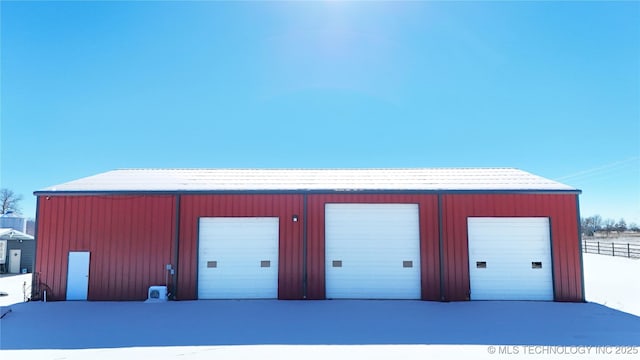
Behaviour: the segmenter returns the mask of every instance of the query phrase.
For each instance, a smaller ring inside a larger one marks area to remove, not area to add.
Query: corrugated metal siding
[[[440,282],[437,195],[406,195],[384,194],[327,194],[325,195],[308,195],[308,221],[307,236],[308,246],[307,269],[308,289],[307,298],[312,299],[325,299],[325,224],[325,203],[414,203],[419,204],[420,220],[421,283],[423,300],[440,300],[439,288]]]
[[[555,301],[583,301],[582,293],[579,237],[577,223],[576,195],[568,194],[484,194],[466,195],[443,195],[442,204],[443,222],[444,286],[445,299],[450,301],[465,300],[469,299],[468,241],[467,243],[467,216],[481,216],[485,217],[500,216],[550,217],[551,226]]]
[[[38,237],[36,271],[40,273],[40,280],[49,287],[48,297],[53,300],[60,300],[65,298],[68,251],[91,251],[88,299],[93,300],[146,300],[149,285],[165,284],[165,264],[170,264],[175,220],[174,208],[175,196],[139,196],[59,196],[43,197],[39,199],[38,220]]]
[[[292,195],[288,194],[274,195],[265,195],[224,194],[220,195],[182,195],[180,202],[180,234],[178,284],[177,297],[182,300],[193,299],[197,298],[197,263],[198,221],[199,217],[232,216],[257,217],[280,217],[280,226],[278,299],[303,299],[303,222],[303,195]],[[298,215],[299,222],[292,222],[292,215]]]
[[[65,295],[68,251],[91,251],[89,300],[141,300],[145,298],[148,286],[165,283],[165,264],[173,263],[176,225],[179,220],[178,299],[196,299],[198,218],[214,216],[276,216],[280,218],[279,277],[279,299],[301,299],[304,295],[303,229],[306,224],[307,250],[306,268],[307,278],[307,299],[325,299],[324,244],[324,203],[417,203],[420,207],[420,236],[422,300],[437,300],[467,300],[469,290],[467,228],[466,219],[470,216],[548,216],[551,222],[555,300],[561,301],[583,301],[582,292],[576,194],[360,194],[347,193],[343,194],[254,194],[180,195],[180,219],[176,219],[176,195],[49,196],[39,198],[36,270],[49,289],[49,299],[63,299]],[[439,235],[443,241],[443,294],[440,293]],[[441,196],[442,234],[438,230],[438,196]],[[307,195],[307,219],[303,218],[303,204]],[[300,218],[297,223],[290,219],[295,213]]]

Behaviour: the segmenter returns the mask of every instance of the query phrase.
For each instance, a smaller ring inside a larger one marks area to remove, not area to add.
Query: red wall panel
[[[173,238],[175,219],[174,208],[175,196],[124,196],[115,195],[111,196],[40,196],[38,203],[38,216],[36,270],[40,275],[40,281],[48,287],[48,299],[61,300],[66,297],[67,264],[69,251],[90,251],[89,287],[88,296],[89,300],[146,300],[148,286],[165,284],[165,264],[171,263]]]
[[[419,205],[420,219],[420,239],[422,300],[440,300],[440,272],[438,226],[438,205],[437,195],[409,195],[387,194],[318,194],[308,196],[307,215],[308,219],[307,236],[308,247],[307,266],[308,292],[306,296],[310,299],[325,299],[325,254],[324,250],[325,244],[325,203],[413,203]]]
[[[180,199],[180,241],[179,250],[178,287],[177,295],[180,300],[197,298],[197,257],[198,225],[200,217],[232,216],[253,217],[280,217],[280,226],[278,299],[303,299],[303,221],[303,195],[275,194],[219,194],[215,195],[182,195]],[[292,215],[298,215],[299,222],[292,222]]]
[[[420,235],[422,300],[467,300],[469,292],[467,216],[549,216],[551,224],[555,299],[561,301],[582,301],[582,289],[576,194],[340,194],[181,194],[177,213],[177,195],[39,196],[36,268],[47,287],[49,299],[65,299],[68,251],[91,251],[89,300],[145,300],[148,286],[165,284],[165,265],[175,262],[176,217],[179,216],[179,257],[177,273],[178,299],[195,299],[197,279],[197,230],[199,217],[226,216],[272,216],[280,218],[279,299],[300,299],[304,298],[305,270],[307,275],[307,299],[325,299],[324,208],[325,203],[417,203],[420,208]],[[443,284],[440,283],[440,249],[442,253]],[[305,235],[307,243],[306,269],[303,250]],[[290,220],[295,213],[299,218],[298,223]],[[305,196],[307,201],[306,220],[304,210]],[[442,250],[438,242],[441,235],[443,243]],[[440,230],[438,211],[442,214]],[[438,210],[438,196],[442,204]]]
[[[468,300],[470,291],[468,258],[467,217],[550,217],[553,260],[554,292],[556,301],[582,301],[582,273],[580,257],[576,194],[449,194],[442,196],[443,227],[442,231],[444,263],[444,296],[446,301]]]

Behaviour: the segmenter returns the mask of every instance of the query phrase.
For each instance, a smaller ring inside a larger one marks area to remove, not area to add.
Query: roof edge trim
[[[581,194],[583,190],[577,189],[477,189],[440,189],[418,190],[384,189],[376,190],[366,189],[362,190],[358,189],[329,189],[323,190],[316,189],[312,190],[177,190],[173,191],[169,190],[128,190],[76,191],[51,191],[43,190],[34,192],[34,196],[77,196],[132,195],[184,195],[231,194],[245,194],[249,195],[264,194],[346,194],[350,193],[357,194],[382,194],[386,193],[395,194]]]

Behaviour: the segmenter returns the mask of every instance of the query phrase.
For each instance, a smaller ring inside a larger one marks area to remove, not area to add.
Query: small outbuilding
[[[151,285],[167,285],[172,299],[417,299],[439,301],[490,300],[529,300],[584,301],[582,258],[579,229],[578,189],[513,168],[439,168],[431,169],[132,169],[111,171],[37,191],[37,288],[47,288],[49,299],[144,300]]]
[[[35,242],[33,236],[11,228],[0,228],[0,273],[11,273],[15,274],[22,273],[31,273],[33,270],[35,251]]]

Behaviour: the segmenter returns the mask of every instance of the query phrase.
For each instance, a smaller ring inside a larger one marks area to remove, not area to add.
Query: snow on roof
[[[412,169],[125,169],[115,170],[87,177],[36,191],[36,195],[70,192],[133,192],[246,191],[404,191],[469,190],[506,190],[561,191],[578,192],[579,190],[564,184],[513,168],[414,168]]]
[[[3,240],[34,240],[34,237],[28,234],[15,230],[11,228],[0,228],[0,239]]]

